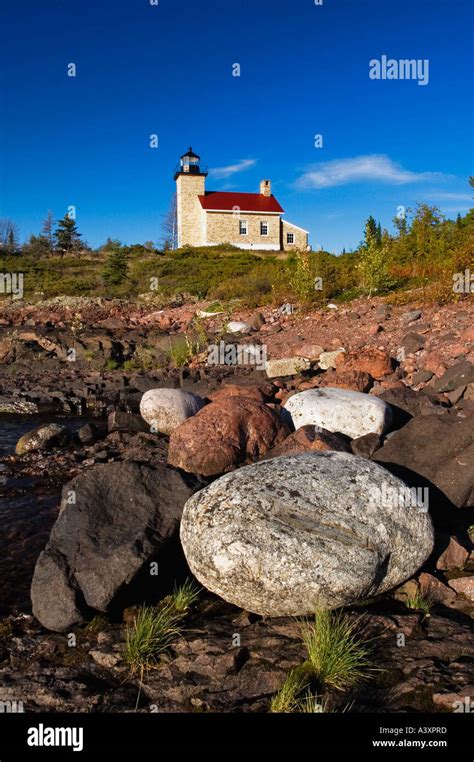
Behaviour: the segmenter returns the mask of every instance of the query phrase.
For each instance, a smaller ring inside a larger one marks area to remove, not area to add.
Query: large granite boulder
[[[431,518],[404,483],[373,462],[346,453],[322,452],[280,457],[248,466],[220,478],[196,494],[185,505],[180,530],[181,540],[189,566],[203,585],[229,602],[255,613],[268,616],[309,615],[317,609],[344,606],[393,588],[414,574],[429,556],[433,547],[433,531]]]

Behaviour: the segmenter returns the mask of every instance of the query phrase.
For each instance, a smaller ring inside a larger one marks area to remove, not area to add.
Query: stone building
[[[262,180],[259,193],[251,193],[206,191],[205,186],[207,171],[200,164],[200,157],[190,149],[181,158],[174,177],[177,189],[177,210],[178,246],[208,246],[229,243],[243,249],[270,250],[274,251],[309,250],[308,231],[282,218],[284,211],[272,193],[270,180]]]

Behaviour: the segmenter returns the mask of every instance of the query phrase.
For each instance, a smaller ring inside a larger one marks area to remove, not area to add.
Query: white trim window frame
[[[286,241],[288,245],[294,245],[295,241],[295,234],[292,232],[287,232],[286,237],[287,237],[287,241]],[[291,241],[290,239],[291,237]]]
[[[248,235],[248,221],[246,220],[239,220],[239,235]]]
[[[269,222],[265,220],[264,221],[260,221],[260,236],[264,237],[268,237],[269,235]]]

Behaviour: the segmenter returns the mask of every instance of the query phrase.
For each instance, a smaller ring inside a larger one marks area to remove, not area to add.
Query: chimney
[[[260,184],[260,194],[264,196],[269,197],[271,196],[271,181],[269,180],[262,180]]]

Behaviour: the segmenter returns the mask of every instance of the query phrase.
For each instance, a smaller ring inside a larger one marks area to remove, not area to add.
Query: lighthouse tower
[[[176,169],[174,177],[176,183],[177,207],[178,248],[186,245],[201,246],[205,243],[204,233],[205,219],[198,196],[205,194],[205,179],[208,173],[200,167],[200,156],[194,153],[190,147],[188,151],[180,157],[180,163]]]

